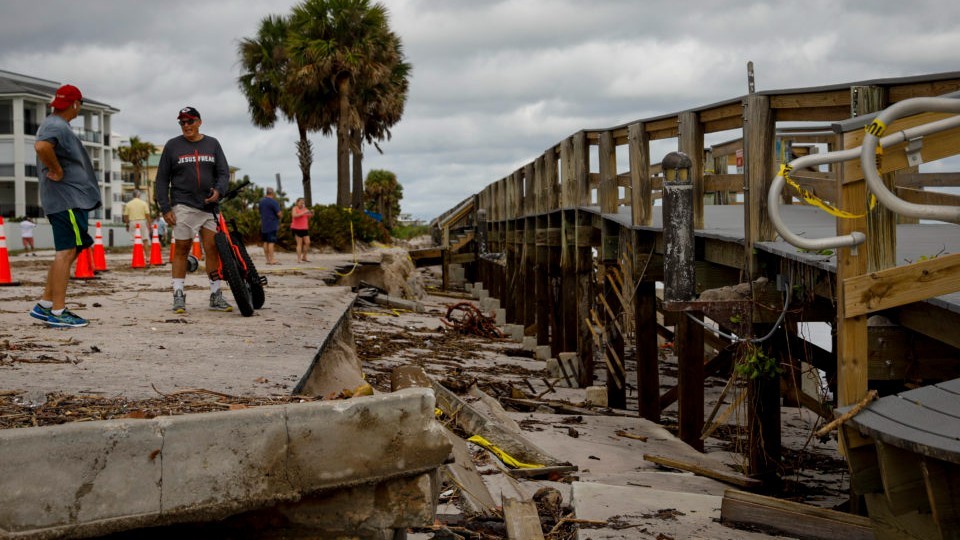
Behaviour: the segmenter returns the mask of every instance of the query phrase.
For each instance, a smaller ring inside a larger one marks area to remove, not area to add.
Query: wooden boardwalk
[[[551,146],[530,162],[465,199],[433,221],[439,249],[424,255],[443,262],[445,277],[451,264],[463,264],[467,279],[479,282],[506,306],[507,322],[520,324],[553,354],[577,353],[581,386],[593,384],[595,370],[604,370],[609,404],[619,408],[634,408],[645,418],[658,422],[663,406],[678,402],[680,439],[699,449],[705,424],[703,386],[706,373],[728,376],[747,372],[750,474],[775,490],[779,485],[781,400],[789,399],[830,418],[832,409],[858,404],[872,388],[884,395],[960,377],[960,230],[954,223],[922,223],[871,203],[859,158],[788,172],[796,186],[786,188],[776,208],[787,229],[806,238],[860,235],[865,244],[812,253],[782,241],[766,200],[776,178],[788,176],[781,167],[824,152],[856,151],[887,107],[919,97],[945,96],[960,99],[960,72],[756,93],[604,129],[582,130]],[[914,204],[960,206],[960,197],[926,189],[960,186],[960,173],[928,173],[924,165],[960,154],[960,126],[886,146],[878,159],[882,182],[901,199]],[[679,362],[679,386],[661,396],[658,369],[657,334],[674,341]],[[882,442],[847,429],[840,440],[853,470],[867,466]],[[960,509],[960,495],[923,481],[938,511],[919,518],[938,531],[951,519],[946,508]],[[834,401],[802,392],[798,376],[812,365],[827,372]],[[835,340],[829,352],[804,342],[797,323],[830,322]],[[893,120],[884,133],[898,134],[955,116],[944,112],[921,112]],[[888,485],[853,483],[859,495],[887,491],[887,497],[867,497],[871,516],[891,512]],[[678,152],[652,157],[650,141],[675,139]],[[740,137],[721,144],[705,145],[705,134],[739,130]],[[627,381],[624,360],[629,349],[638,365],[636,381]],[[803,202],[821,204],[847,216],[839,218]],[[959,474],[953,461],[939,461],[952,478]],[[720,327],[719,333],[695,323],[707,318]],[[739,298],[712,294],[730,289],[742,291]]]

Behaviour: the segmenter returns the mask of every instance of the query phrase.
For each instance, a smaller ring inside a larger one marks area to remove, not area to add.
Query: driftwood
[[[848,411],[834,420],[824,426],[815,433],[815,437],[823,437],[851,418],[855,416],[877,398],[878,394],[876,390],[870,390],[865,397]]]
[[[701,466],[696,464],[659,456],[644,454],[643,456],[644,460],[652,462],[662,466],[690,472],[730,484],[749,489],[758,488],[762,486],[762,482],[742,475],[720,471]]]

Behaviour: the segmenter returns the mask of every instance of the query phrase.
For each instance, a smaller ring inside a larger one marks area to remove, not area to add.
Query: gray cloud
[[[569,134],[584,128],[600,128],[733,98],[746,93],[746,61],[755,61],[759,90],[792,88],[957,70],[956,52],[960,47],[960,4],[946,0],[892,1],[812,0],[805,3],[720,0],[709,2],[605,0],[592,2],[549,0],[483,1],[467,0],[386,0],[393,27],[402,38],[413,72],[406,114],[380,155],[369,147],[363,167],[394,170],[404,188],[403,210],[430,219],[493,181],[506,176]],[[259,21],[268,14],[287,14],[295,1],[269,0],[132,2],[47,0],[41,3],[12,0],[0,3],[0,69],[76,84],[90,97],[122,109],[112,124],[114,131],[160,143],[177,134],[176,111],[188,103],[203,112],[205,131],[221,140],[230,162],[261,185],[271,185],[279,172],[291,197],[301,194],[292,125],[281,123],[271,130],[253,128],[235,81],[239,73],[236,50],[239,39],[255,34]],[[315,199],[326,204],[335,200],[335,142],[314,134],[315,161],[312,171]]]

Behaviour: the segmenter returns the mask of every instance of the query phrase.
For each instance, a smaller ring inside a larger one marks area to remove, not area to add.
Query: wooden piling
[[[662,160],[664,175],[663,213],[664,231],[664,301],[666,310],[671,302],[687,302],[696,298],[694,222],[694,184],[690,175],[692,162],[684,153],[672,152]],[[702,319],[702,313],[686,311],[680,313],[676,326],[674,343],[678,360],[679,424],[680,439],[699,450],[703,450],[703,442],[700,438],[704,417],[703,327],[692,319]]]

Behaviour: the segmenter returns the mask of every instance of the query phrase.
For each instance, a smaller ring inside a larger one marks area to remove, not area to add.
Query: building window
[[[14,148],[13,141],[4,141],[0,143],[0,176],[5,177],[11,177],[15,176]]]
[[[38,111],[33,106],[25,105],[24,110],[24,135],[35,135],[39,128]]]
[[[0,100],[0,134],[13,134],[13,104],[12,100]]]

